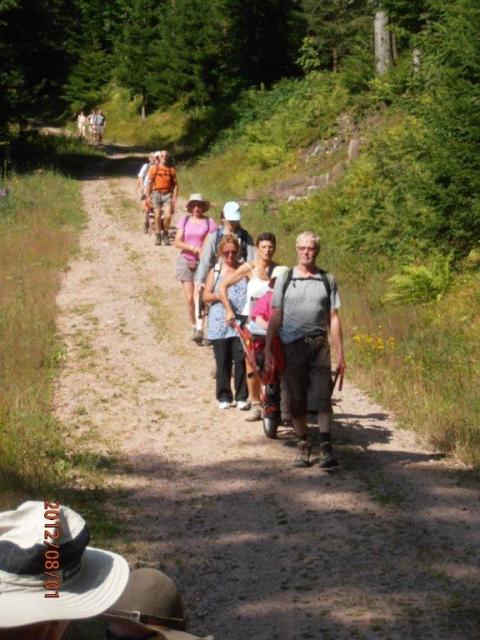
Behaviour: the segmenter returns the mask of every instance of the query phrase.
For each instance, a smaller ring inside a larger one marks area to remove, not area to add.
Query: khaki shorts
[[[188,265],[188,261],[181,254],[177,257],[176,266],[176,279],[181,282],[194,282],[195,275],[198,265],[198,261],[196,264],[196,269],[191,269]]]
[[[299,418],[307,415],[307,393],[309,402],[317,407],[320,413],[332,413],[331,395],[332,391],[331,363],[330,348],[327,337],[322,340],[316,343],[299,340],[289,344],[283,344],[286,363],[284,375],[288,393],[288,408],[292,417]]]
[[[157,190],[153,190],[151,194],[151,198],[152,204],[155,209],[162,209],[166,205],[170,205],[172,196],[171,192],[167,193],[162,193]]]

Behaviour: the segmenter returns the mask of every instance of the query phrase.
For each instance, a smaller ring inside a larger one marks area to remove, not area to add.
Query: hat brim
[[[186,203],[185,207],[187,211],[190,211],[190,205],[195,202],[201,202],[204,206],[204,210],[205,212],[209,210],[210,208],[210,202],[208,201],[202,200],[204,201],[196,200],[191,200]]]
[[[169,629],[168,628],[145,624],[117,615],[113,615],[106,612],[99,617],[104,621],[122,623],[124,632],[127,633],[136,633],[148,631],[154,631],[158,634],[155,640],[213,640],[213,636],[200,637],[189,633],[185,631]]]
[[[225,220],[233,222],[237,222],[240,221],[241,217],[241,213],[240,212],[236,212],[234,213],[230,213],[224,214],[224,216]]]
[[[125,559],[113,552],[87,547],[82,557],[82,570],[67,582],[60,585],[58,598],[44,598],[46,591],[43,586],[29,590],[21,589],[0,594],[0,628],[8,628],[28,625],[41,622],[90,618],[98,615],[113,605],[118,599],[127,585],[129,574],[129,567]]]

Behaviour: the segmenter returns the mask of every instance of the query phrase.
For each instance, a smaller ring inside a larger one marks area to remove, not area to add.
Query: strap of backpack
[[[325,288],[327,295],[327,304],[328,312],[330,315],[331,309],[331,286],[326,273],[323,269],[318,269],[318,274],[320,277]],[[284,298],[287,289],[293,280],[310,280],[313,278],[293,278],[293,268],[290,268],[288,271],[286,280],[285,280],[282,291],[282,298]]]

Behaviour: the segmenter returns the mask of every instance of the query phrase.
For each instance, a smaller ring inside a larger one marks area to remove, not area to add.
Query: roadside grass
[[[89,523],[96,537],[118,526],[115,520],[105,514],[102,504],[106,494],[101,488],[103,481],[99,471],[105,468],[105,460],[92,454],[87,455],[68,444],[69,426],[59,422],[52,414],[54,380],[60,374],[64,352],[55,325],[57,311],[55,301],[62,272],[68,268],[68,261],[77,250],[78,235],[85,221],[78,183],[51,171],[40,170],[31,174],[11,177],[8,182],[9,194],[0,200],[0,481],[2,488],[0,495],[0,510],[12,509],[24,500],[54,498],[71,505],[82,513],[94,513]]]

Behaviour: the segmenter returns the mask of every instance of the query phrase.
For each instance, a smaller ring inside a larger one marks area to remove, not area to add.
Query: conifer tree
[[[312,40],[318,52],[321,68],[337,70],[343,58],[359,45],[366,47],[370,47],[374,10],[369,0],[302,0],[303,11],[307,24],[308,35]]]

